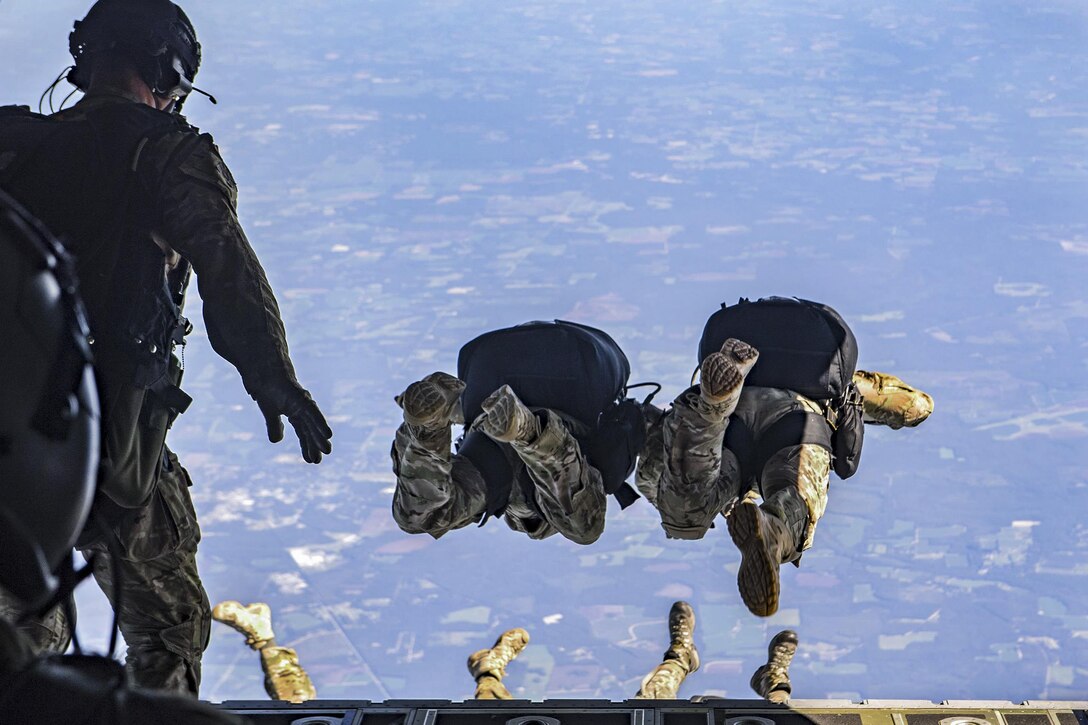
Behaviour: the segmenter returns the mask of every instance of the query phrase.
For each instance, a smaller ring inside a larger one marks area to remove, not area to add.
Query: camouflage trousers
[[[715,517],[752,490],[762,496],[764,509],[786,521],[800,545],[797,553],[811,546],[816,525],[826,509],[831,463],[830,452],[821,446],[805,443],[784,447],[771,456],[753,481],[743,481],[738,458],[723,445],[728,421],[709,421],[699,413],[696,385],[679,396],[668,413],[653,415],[646,445],[640,458],[637,480],[638,489],[660,512],[663,527],[670,538],[700,539],[712,525]],[[756,440],[784,415],[799,410],[821,413],[819,405],[789,390],[747,386],[742,389],[737,407],[732,417],[739,418],[750,428]]]
[[[542,410],[543,423],[540,435],[528,443],[499,444],[510,462],[515,478],[504,515],[508,526],[535,539],[542,539],[557,533],[576,543],[589,544],[598,539],[604,528],[606,496],[599,471],[587,462],[571,428],[578,425],[549,410]],[[487,507],[487,487],[481,474],[467,458],[451,453],[451,426],[430,429],[404,423],[397,430],[393,448],[394,468],[397,480],[393,503],[393,515],[400,528],[409,533],[427,533],[437,538],[449,531],[481,521]]]
[[[676,699],[680,687],[690,672],[687,666],[677,659],[666,659],[643,678],[639,691],[635,696],[636,699]]]
[[[104,540],[93,543],[80,551],[93,565],[93,576],[117,612],[119,627],[127,645],[126,668],[133,686],[197,695],[199,686],[201,658],[210,638],[210,604],[197,572],[196,552],[200,534],[188,489],[192,481],[173,453],[168,451],[169,468],[164,466],[154,496],[141,509],[110,511],[106,518],[115,520],[110,533],[120,544],[121,556],[117,569],[111,561]],[[57,607],[43,618],[30,621],[21,628],[38,653],[65,651],[72,636],[62,607]],[[15,621],[22,610],[8,594],[0,592],[0,615]],[[120,603],[114,590],[116,581],[120,581]]]

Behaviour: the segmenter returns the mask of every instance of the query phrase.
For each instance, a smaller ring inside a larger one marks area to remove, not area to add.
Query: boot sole
[[[765,535],[760,521],[758,508],[751,503],[736,506],[727,520],[728,530],[733,541],[740,551],[742,558],[737,577],[738,589],[745,604],[751,613],[764,617],[772,615],[777,611],[780,590],[778,573],[779,562],[773,561],[767,549]]]
[[[405,421],[412,425],[427,427],[439,427],[449,424],[450,415],[460,395],[454,391],[444,389],[437,384],[430,381],[421,381],[411,384],[404,394],[401,402]]]
[[[713,353],[703,362],[700,368],[700,389],[704,398],[708,403],[717,404],[736,396],[743,384],[744,378],[733,361],[721,353]]]

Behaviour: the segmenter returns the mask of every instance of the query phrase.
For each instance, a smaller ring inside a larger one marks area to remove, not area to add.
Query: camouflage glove
[[[303,457],[308,463],[320,463],[323,454],[330,454],[332,449],[331,443],[332,431],[320,410],[308,392],[296,383],[285,381],[278,384],[266,386],[254,397],[265,419],[269,442],[276,443],[283,439],[284,427],[281,416],[286,415],[298,437]]]

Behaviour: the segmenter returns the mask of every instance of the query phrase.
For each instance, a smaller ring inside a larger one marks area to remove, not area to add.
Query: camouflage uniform
[[[742,481],[737,456],[723,445],[729,419],[709,422],[700,414],[698,385],[678,396],[668,414],[651,410],[649,436],[637,472],[637,485],[641,493],[658,508],[666,534],[671,538],[698,539],[711,527],[716,516],[726,510],[753,485],[764,500],[763,507],[788,523],[796,541],[802,542],[793,560],[811,545],[816,524],[826,508],[831,459],[829,450],[815,444],[801,444],[784,448],[772,455],[754,481]],[[783,415],[799,410],[823,413],[818,404],[791,391],[781,389],[745,386],[741,392],[734,415],[748,425],[756,439]]]
[[[47,652],[51,653],[64,652],[70,641],[70,633],[63,607],[57,606],[42,617],[33,619],[19,627],[19,638],[36,652]],[[15,622],[23,615],[23,609],[16,598],[5,590],[0,589],[0,620]],[[4,661],[0,657],[0,664]]]
[[[557,533],[577,543],[588,544],[597,540],[604,529],[606,497],[599,471],[587,462],[574,435],[582,432],[581,424],[553,410],[537,410],[537,415],[543,419],[540,436],[527,443],[502,443],[500,447],[513,472],[514,481],[504,514],[507,526],[534,539],[543,539]],[[479,522],[487,510],[487,487],[481,474],[467,457],[451,453],[451,425],[430,428],[405,422],[398,428],[392,453],[397,482],[393,503],[393,515],[400,528],[409,533],[428,533],[437,539],[448,531]]]
[[[96,371],[104,418],[129,395],[145,395],[145,390],[128,378],[132,370],[112,336],[117,292],[101,281],[111,273],[95,267],[111,257],[108,247],[121,241],[110,231],[123,210],[138,217],[161,254],[163,280],[176,288],[186,284],[174,274],[183,258],[197,272],[207,331],[213,348],[238,369],[248,392],[255,398],[272,389],[299,388],[289,356],[279,309],[263,270],[240,225],[236,213],[237,187],[211,138],[188,125],[182,118],[151,109],[124,95],[89,93],[82,101],[53,118],[81,125],[92,140],[105,135],[116,121],[130,129],[149,119],[158,131],[127,150],[120,168],[132,171],[132,181],[126,183],[143,205],[117,208],[125,199],[102,198],[101,188],[115,188],[117,184],[97,178],[101,165],[74,169],[60,161],[69,150],[76,160],[87,156],[78,149],[59,149],[46,143],[27,160],[0,144],[0,169],[9,192],[62,237],[72,241],[83,295],[95,337]],[[195,555],[199,532],[188,492],[189,477],[170,452],[161,472],[121,464],[142,432],[140,420],[130,420],[131,427],[121,435],[103,435],[103,467],[108,473],[141,481],[160,476],[150,500],[138,508],[121,508],[100,493],[95,506],[109,521],[124,553],[121,572],[114,572],[105,556],[98,558],[94,576],[110,598],[114,576],[121,575],[123,594],[119,625],[129,645],[128,667],[136,684],[196,694],[200,679],[200,658],[208,640],[210,608],[196,571]],[[53,615],[47,625],[29,625],[40,648],[56,652],[68,644],[61,616]],[[80,183],[85,191],[71,198],[50,192],[50,188]],[[85,552],[104,551],[104,542],[84,538]]]
[[[200,679],[200,659],[210,637],[210,606],[197,572],[196,553],[200,533],[188,488],[192,481],[173,453],[167,451],[169,466],[164,468],[150,502],[140,509],[115,510],[110,534],[120,546],[121,608],[117,619],[128,647],[126,666],[134,686],[196,693]],[[64,652],[71,641],[71,632],[61,607],[55,608],[41,620],[31,621],[24,630],[36,652]],[[93,561],[94,579],[115,606],[115,572],[104,540],[80,549],[86,558]],[[11,599],[0,604],[0,615],[13,620],[21,612]],[[99,508],[113,506],[108,501],[98,500]]]

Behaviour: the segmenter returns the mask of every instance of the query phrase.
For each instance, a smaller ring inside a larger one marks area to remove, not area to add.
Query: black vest
[[[0,186],[46,224],[72,253],[97,350],[105,345],[122,354],[115,356],[130,363],[133,383],[146,388],[161,378],[167,369],[171,344],[180,316],[164,274],[164,254],[150,236],[158,211],[155,182],[141,165],[141,153],[149,140],[174,132],[197,134],[183,119],[137,103],[106,103],[66,119],[32,113],[26,107],[0,106]]]

